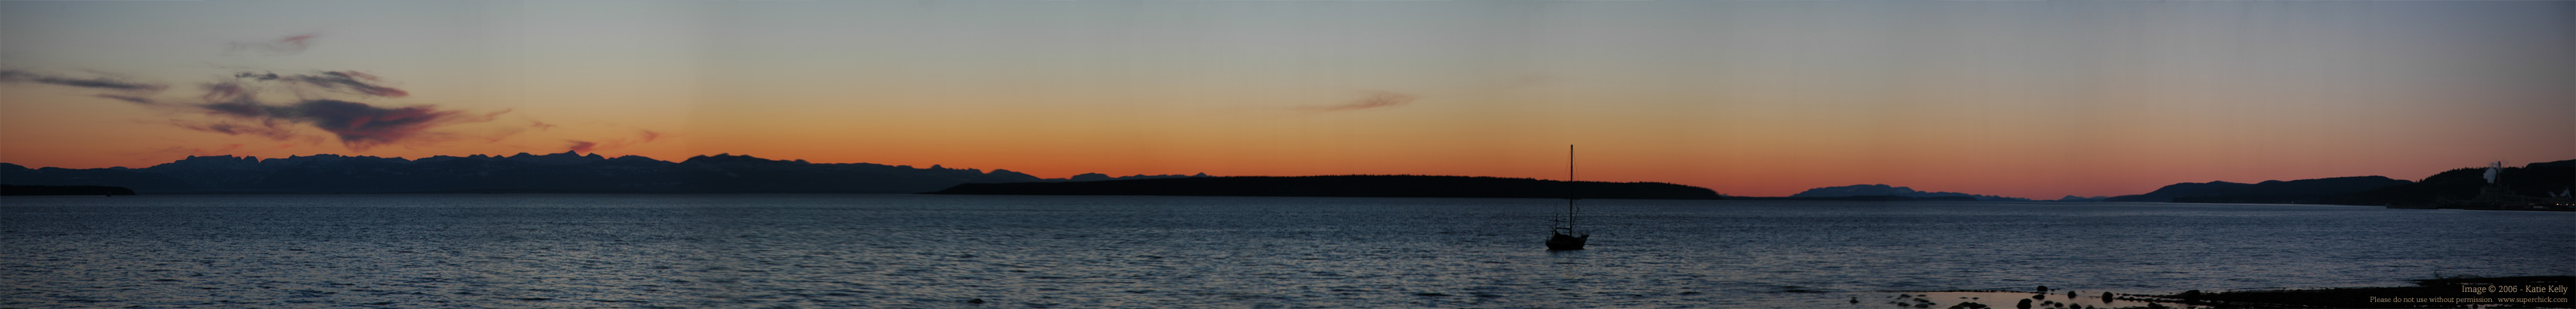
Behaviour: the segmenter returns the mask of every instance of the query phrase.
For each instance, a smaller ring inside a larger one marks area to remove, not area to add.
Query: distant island
[[[953,169],[935,165],[927,168],[860,163],[811,163],[801,160],[776,160],[725,154],[692,157],[676,163],[637,156],[608,157],[569,152],[539,155],[522,153],[508,156],[439,156],[415,159],[330,155],[267,158],[224,156],[197,156],[144,168],[98,168],[92,169],[32,168],[0,162],[0,183],[15,185],[122,187],[141,194],[338,193],[917,193],[939,190],[962,183],[1037,182],[1194,177],[1190,175],[1138,175],[1119,177],[1097,174],[1051,179],[1005,170]]]
[[[1958,196],[1927,196],[1923,197],[1896,195],[1857,195],[1855,196],[1804,197],[1729,197],[1729,199],[1746,200],[1798,201],[1854,201],[1887,202],[1934,201],[1983,201],[1978,198]]]
[[[1010,195],[1126,195],[1336,197],[1437,197],[1460,198],[1562,198],[1569,197],[1603,199],[1724,199],[1712,189],[1666,183],[1644,182],[1615,183],[1609,182],[1573,182],[1519,178],[1450,176],[1380,175],[1343,175],[1337,176],[1262,177],[1202,177],[1118,180],[1079,182],[965,183],[929,194]]]
[[[2273,180],[2251,183],[2216,181],[2201,183],[2177,183],[2143,194],[2102,197],[2065,196],[2053,202],[2160,202],[2185,203],[2310,204],[2384,206],[2429,206],[2444,200],[2465,200],[2474,198],[2491,185],[2484,177],[2485,168],[2461,168],[2442,172],[2417,181],[2394,179],[2382,176],[2362,176],[2291,180]],[[2037,201],[2029,199],[1951,192],[1927,192],[1905,187],[1882,184],[1855,185],[1813,188],[1787,197],[1728,197],[1743,200],[1888,201]],[[2576,160],[2562,160],[2499,169],[2494,185],[2511,194],[2540,197],[2576,192]]]
[[[1782,200],[1851,200],[1874,201],[1933,200],[1960,201],[2032,201],[2027,199],[1988,195],[1981,195],[1951,192],[1932,192],[1918,191],[1909,187],[1893,186],[1882,184],[1860,184],[1858,185],[1814,188],[1783,198],[1768,198]]]
[[[1920,191],[1907,187],[1882,184],[1859,184],[1855,185],[1813,188],[1785,197],[1729,197],[1734,199],[1753,200],[1847,201],[1974,201],[1997,202],[2024,202],[2043,201],[2024,198],[1951,192]],[[2098,202],[2108,198],[2103,196],[2083,197],[2069,195],[2059,199],[2044,201],[2065,202]]]

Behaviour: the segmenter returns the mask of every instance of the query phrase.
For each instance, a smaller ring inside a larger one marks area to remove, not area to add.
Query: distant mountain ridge
[[[201,193],[387,193],[544,192],[635,193],[916,193],[933,191],[964,183],[1071,181],[1063,178],[1048,179],[1006,170],[951,169],[935,165],[928,168],[861,163],[811,163],[801,160],[775,160],[727,154],[695,156],[676,163],[637,156],[608,157],[567,152],[541,155],[523,153],[509,156],[438,156],[416,159],[332,155],[296,156],[266,159],[229,156],[195,156],[146,168],[36,169],[0,162],[0,183],[15,185],[86,185],[126,187],[143,194]],[[1082,178],[1133,179],[1193,177],[1181,175],[1139,175],[1119,177],[1085,173]]]
[[[1941,198],[1955,200],[1963,198],[1981,201],[2031,201],[2029,199],[1950,192],[1932,192],[1918,191],[1908,187],[1901,187],[1882,184],[1859,184],[1856,185],[1814,188],[1789,196],[1791,198],[1844,198],[1867,197],[1899,197],[1920,199],[1925,198]]]

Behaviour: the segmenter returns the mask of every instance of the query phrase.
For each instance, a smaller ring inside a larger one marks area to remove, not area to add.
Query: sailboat
[[[1580,233],[1575,229],[1576,217],[1576,197],[1574,193],[1576,184],[1574,175],[1574,145],[1568,145],[1568,176],[1566,182],[1568,186],[1566,199],[1567,205],[1565,217],[1558,220],[1552,220],[1563,224],[1553,228],[1551,237],[1545,243],[1549,251],[1582,250],[1590,235]]]

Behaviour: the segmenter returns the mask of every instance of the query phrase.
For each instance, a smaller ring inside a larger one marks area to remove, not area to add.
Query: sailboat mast
[[[1577,232],[1577,201],[1580,197],[1575,166],[1574,145],[1569,144],[1567,150],[1567,175],[1564,181],[1565,186],[1566,211],[1562,226],[1552,226],[1553,230],[1549,239],[1546,244],[1550,251],[1559,251],[1582,250],[1590,235]]]

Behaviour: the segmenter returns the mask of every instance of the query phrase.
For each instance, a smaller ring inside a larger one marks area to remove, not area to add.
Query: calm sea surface
[[[840,195],[247,195],[227,196],[14,197],[0,198],[0,307],[760,307],[1007,308],[1207,307],[1348,308],[1397,307],[1704,307],[1881,308],[1889,291],[2050,288],[2129,292],[2406,285],[2403,280],[2437,276],[2576,275],[2576,213],[2389,209],[2342,206],[2155,204],[1779,202],[1585,200],[1590,251],[1544,252],[1546,217],[1564,204],[1560,199],[1481,199]]]

